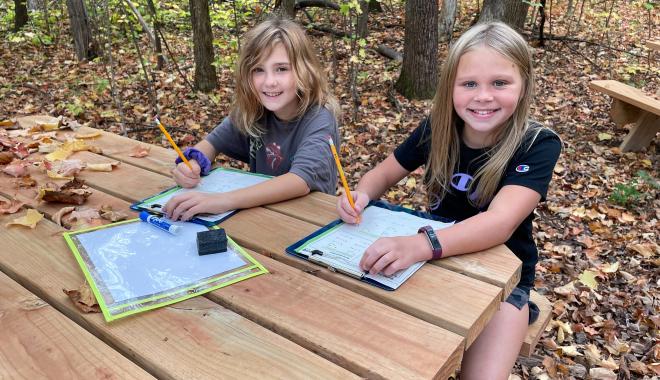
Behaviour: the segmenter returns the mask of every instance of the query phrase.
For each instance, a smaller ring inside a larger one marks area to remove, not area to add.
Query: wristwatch
[[[443,251],[442,246],[439,241],[435,232],[431,226],[427,225],[419,228],[418,233],[424,233],[427,237],[432,248],[432,260],[441,259]]]

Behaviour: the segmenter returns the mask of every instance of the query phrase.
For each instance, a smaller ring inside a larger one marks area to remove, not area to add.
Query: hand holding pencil
[[[355,191],[355,199],[350,190],[335,146],[330,136],[328,139],[336,164],[345,193],[346,197],[340,197],[338,204],[338,210],[342,219],[346,222],[351,223],[360,223],[361,217],[360,215],[369,200],[367,194]],[[346,207],[345,198],[350,206],[351,207]]]
[[[185,165],[185,169],[181,169],[178,165],[172,172],[175,182],[185,188],[193,188],[202,180],[200,175],[201,169],[199,165],[196,161],[189,161],[174,141],[163,125],[156,116],[154,120],[165,137],[181,159]]]

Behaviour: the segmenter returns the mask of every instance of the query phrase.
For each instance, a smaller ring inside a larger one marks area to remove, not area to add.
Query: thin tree
[[[98,56],[98,49],[97,45],[94,41],[90,25],[90,21],[85,7],[84,0],[66,0],[71,28],[70,27],[74,42],[74,47],[78,60],[88,59],[92,59]]]
[[[437,82],[438,70],[437,56],[438,52],[438,5],[436,1],[422,0],[407,0],[405,10],[405,31],[403,64],[399,78],[395,86],[398,92],[407,98],[428,99],[433,96]]]
[[[282,0],[279,4],[279,8],[281,13],[285,15],[286,15],[292,19],[295,18],[295,9],[296,1],[294,0]]]
[[[439,18],[438,30],[439,34],[439,38],[446,41],[451,42],[455,20],[457,16],[457,6],[458,0],[443,0]]]
[[[213,65],[214,55],[212,41],[213,40],[210,21],[208,1],[204,0],[189,0],[190,7],[191,19],[193,34],[193,45],[195,65],[194,82],[196,89],[206,92],[215,88],[217,84],[217,77],[215,69]]]
[[[26,0],[14,0],[15,17],[14,20],[14,30],[15,32],[21,29],[25,25],[27,24],[28,20],[28,12],[27,7]]]
[[[479,22],[485,22],[497,20],[504,22],[513,27],[519,30],[523,29],[529,6],[528,2],[521,0],[484,0],[483,7],[479,18]]]

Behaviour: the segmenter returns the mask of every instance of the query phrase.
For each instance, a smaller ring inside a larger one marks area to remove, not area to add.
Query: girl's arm
[[[173,178],[178,185],[185,188],[193,188],[199,183],[201,179],[200,175],[201,169],[196,160],[189,160],[192,167],[192,171],[185,163],[182,162],[177,165],[172,172]],[[194,146],[194,148],[201,151],[212,163],[217,154],[217,152],[211,144],[204,139]]]
[[[435,231],[442,246],[444,257],[484,250],[506,242],[517,228],[534,209],[542,197],[539,193],[529,188],[517,185],[506,185],[498,192],[487,210],[450,227]],[[425,235],[418,234],[410,236],[379,239],[366,250],[360,263],[361,269],[366,270],[373,274],[378,273],[390,275],[417,262],[432,259],[432,249]]]
[[[356,188],[352,193],[357,211],[352,208],[348,201],[346,196],[339,197],[337,207],[341,219],[348,223],[354,224],[370,200],[380,198],[384,192],[410,173],[409,171],[402,167],[392,153],[385,160],[379,163],[376,167],[365,174],[360,180]]]
[[[173,220],[189,220],[195,215],[203,213],[219,214],[230,210],[243,209],[274,203],[301,196],[306,195],[310,190],[306,182],[296,174],[288,173],[249,187],[224,193],[214,194],[195,192],[190,192],[182,194],[173,198],[165,205],[164,210],[167,216]]]

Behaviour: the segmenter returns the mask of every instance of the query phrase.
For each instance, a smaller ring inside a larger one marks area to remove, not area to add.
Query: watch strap
[[[428,226],[423,226],[419,228],[418,233],[424,233],[426,236],[431,246],[432,250],[432,260],[440,259],[443,253],[442,246],[439,241],[435,232],[431,226],[427,225]]]

